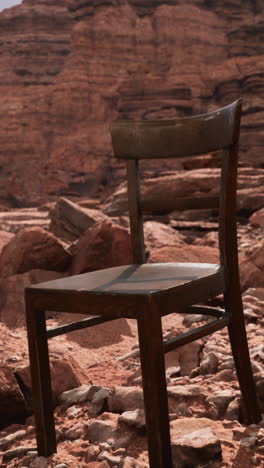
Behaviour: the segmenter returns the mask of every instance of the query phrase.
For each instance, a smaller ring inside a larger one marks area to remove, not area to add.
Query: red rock
[[[6,231],[0,230],[0,252],[1,252],[4,246],[9,243],[12,238],[14,237],[14,234]]]
[[[9,232],[6,234],[17,233],[24,228],[35,227],[40,227],[44,229],[48,229],[49,223],[48,213],[46,209],[30,208],[19,208],[19,209],[0,212],[0,224],[3,230],[7,231]]]
[[[240,267],[240,274],[241,284],[244,290],[251,287],[264,287],[264,241],[260,241],[255,247],[253,252],[241,262]]]
[[[110,468],[109,464],[104,460],[105,461],[99,462],[93,462],[86,464],[87,468]]]
[[[101,221],[110,219],[99,210],[82,207],[75,203],[65,198],[60,198],[50,212],[51,221],[50,226],[50,231],[54,233],[57,236],[67,240],[75,240],[84,232],[94,224]]]
[[[249,219],[250,224],[253,226],[257,226],[264,227],[264,208],[262,209],[257,211],[253,213],[253,214]]]
[[[203,236],[203,237],[195,239],[194,242],[195,245],[208,246],[214,247],[218,247],[218,232],[214,231],[212,231],[207,233]]]
[[[52,384],[53,396],[55,402],[59,402],[59,395],[63,392],[79,386],[81,385],[81,381],[85,378],[85,373],[79,365],[73,358],[68,356],[67,359],[51,359],[50,364]],[[26,390],[25,397],[31,399],[31,379],[29,366],[24,368],[20,368],[16,370],[16,374],[21,382],[23,382],[23,386]]]
[[[171,198],[200,197],[203,196],[209,197],[217,196],[219,192],[220,182],[220,169],[216,168],[205,168],[186,171],[179,171],[167,173],[162,176],[144,179],[141,189],[143,200],[157,200]],[[263,169],[240,168],[238,176],[238,209],[253,211],[264,206],[264,196],[263,191],[264,177],[264,173]],[[127,189],[124,183],[105,201],[103,208],[104,212],[109,215],[123,215],[127,210]]]
[[[262,30],[263,2],[211,2],[160,0],[155,2],[146,0],[102,1],[95,0],[77,1],[26,0],[19,6],[0,13],[2,51],[0,60],[1,106],[1,152],[2,182],[0,186],[0,197],[21,205],[40,201],[48,195],[74,193],[89,194],[107,182],[112,183],[108,168],[112,166],[109,121],[118,116],[126,118],[157,118],[200,113],[221,106],[243,94],[245,110],[242,123],[241,158],[248,163],[261,165],[263,153],[263,91],[262,86],[264,71],[260,35]],[[163,168],[171,169],[171,162],[163,161]],[[72,17],[66,9],[71,6]]]
[[[0,412],[1,414],[0,429],[4,427],[13,422],[18,422],[24,419],[27,415],[27,411],[24,399],[13,373],[10,368],[2,365],[0,369]]]
[[[197,431],[193,430],[188,434],[172,438],[172,455],[173,459],[178,466],[183,468],[186,466],[194,468],[198,464],[214,461],[218,462],[222,460],[222,451],[219,438],[214,434],[210,427],[199,429]]]
[[[88,427],[85,435],[85,439],[89,439],[90,443],[101,442],[106,442],[110,439],[113,439],[115,428],[116,430],[116,421],[112,421],[94,420],[96,421],[91,421]]]
[[[176,262],[183,262],[214,263],[219,264],[219,252],[217,248],[206,246],[187,245],[187,244],[182,246],[175,246],[162,247],[158,249],[153,249],[150,254],[149,259],[149,263]]]
[[[159,222],[153,221],[148,221],[144,223],[144,229],[145,243],[148,248],[158,248],[166,246],[171,246],[180,245],[184,243],[184,236],[180,232],[165,224]]]
[[[34,227],[36,228],[28,228],[21,231],[6,245],[4,247],[0,256],[0,277],[6,277],[25,272],[34,269],[38,269],[61,271],[65,271],[70,262],[71,256],[65,249],[62,243],[52,234],[44,230],[45,229]]]
[[[71,273],[73,274],[77,274],[89,271],[99,270],[104,268],[130,264],[132,261],[130,242],[130,237],[127,229],[114,224],[108,221],[104,221],[96,224],[86,231],[81,237],[76,246],[76,252],[73,257]]]
[[[31,271],[18,275],[10,276],[6,278],[0,278],[0,320],[8,326],[11,327],[25,326],[25,309],[24,298],[25,288],[33,284],[44,282],[62,277],[65,274],[52,271],[40,270],[31,270]]]
[[[143,392],[141,388],[135,387],[126,387],[116,386],[113,390],[108,400],[108,404],[110,412],[121,412],[138,409],[142,409],[144,407],[143,396]]]

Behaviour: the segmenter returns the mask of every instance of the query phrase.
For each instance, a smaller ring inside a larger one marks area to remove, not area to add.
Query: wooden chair
[[[56,447],[47,339],[63,333],[123,317],[137,319],[150,466],[152,468],[172,468],[167,395],[164,360],[164,353],[228,326],[230,341],[248,423],[258,423],[260,415],[250,361],[243,314],[239,277],[235,213],[238,146],[241,109],[241,100],[217,111],[188,118],[154,121],[117,121],[112,123],[112,138],[115,157],[127,160],[128,178],[128,193],[132,246],[135,264],[112,268],[51,281],[29,287],[25,291],[28,336],[37,441],[39,455],[48,456],[56,451]],[[202,208],[207,207],[220,209],[219,227],[220,265],[204,263],[187,263],[145,264],[142,211]],[[222,150],[222,176],[219,200],[206,198],[195,199],[159,200],[154,204],[140,199],[138,159],[165,158],[199,155]],[[163,343],[161,317],[173,312],[198,313],[213,316],[215,320]],[[52,310],[60,312],[81,313],[91,316],[79,322],[46,330],[44,310]],[[194,305],[224,292],[225,310]]]

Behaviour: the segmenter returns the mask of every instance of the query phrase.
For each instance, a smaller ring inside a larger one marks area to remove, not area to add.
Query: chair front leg
[[[28,338],[29,353],[31,374],[33,406],[34,410],[36,433],[38,454],[47,457],[56,452],[56,437],[53,413],[53,407],[51,383],[48,349],[46,330],[46,325],[45,312],[35,310],[31,303],[30,296],[26,293],[26,311]]]
[[[143,386],[145,411],[145,416],[146,420],[150,468],[172,468],[172,466],[168,404],[163,345],[161,316],[158,305],[150,300],[148,306],[142,310],[142,314],[137,318],[141,366]]]

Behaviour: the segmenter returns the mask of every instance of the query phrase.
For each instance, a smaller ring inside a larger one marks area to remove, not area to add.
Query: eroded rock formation
[[[116,183],[119,172],[113,170],[109,129],[109,122],[116,117],[141,118],[172,117],[204,112],[223,105],[243,95],[244,113],[242,122],[241,161],[245,164],[263,166],[264,126],[264,115],[263,2],[254,0],[242,2],[198,0],[157,0],[61,0],[55,3],[50,0],[24,0],[22,5],[2,12],[0,18],[1,55],[0,60],[0,102],[2,111],[0,121],[0,199],[17,206],[37,204],[49,195],[77,193],[87,196],[108,183]]]

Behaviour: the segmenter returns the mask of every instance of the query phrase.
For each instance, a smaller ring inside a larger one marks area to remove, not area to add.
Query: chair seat
[[[29,288],[44,292],[68,292],[72,291],[76,292],[108,294],[135,294],[139,295],[143,294],[153,294],[161,291],[165,291],[183,286],[187,283],[194,283],[198,280],[211,278],[213,279],[223,272],[223,268],[217,264],[199,263],[155,263],[151,264],[129,265],[105,269],[50,281],[34,285]]]

